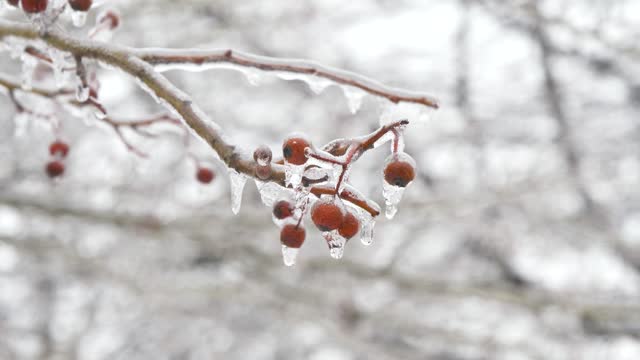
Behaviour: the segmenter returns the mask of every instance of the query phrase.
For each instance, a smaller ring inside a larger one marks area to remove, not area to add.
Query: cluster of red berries
[[[343,204],[339,191],[337,188],[335,193],[324,195],[314,203],[310,210],[310,217],[315,226],[322,232],[330,248],[335,246],[331,243],[342,237],[342,246],[358,233],[363,225],[355,212]],[[301,220],[305,210],[306,203],[302,200],[303,205],[299,206],[300,213],[296,214],[296,207],[290,202],[286,200],[280,200],[273,207],[273,215],[275,219],[282,221],[289,219],[281,228],[280,241],[285,247],[297,249],[301,247],[305,240],[306,232]],[[387,184],[399,188],[404,188],[416,178],[415,166],[408,156],[394,151],[383,171],[384,180]],[[286,139],[281,148],[286,167],[289,164],[297,166],[306,165],[310,157],[323,161],[321,153],[314,149],[310,143],[303,136],[293,136]],[[257,160],[267,153],[263,146],[255,151],[254,156],[259,168],[262,164]],[[301,185],[308,188],[309,184],[304,182],[304,177]],[[335,158],[327,161],[336,165]],[[271,152],[268,150],[268,158],[271,160]],[[309,165],[306,169],[311,167],[316,165]]]
[[[47,8],[49,0],[6,0],[11,5],[17,7],[21,5],[24,12],[30,14],[43,13]],[[91,7],[94,0],[68,0],[68,3],[71,8],[76,11],[82,11],[87,12]]]
[[[45,169],[47,175],[51,178],[56,178],[61,176],[64,174],[65,170],[64,160],[68,154],[70,148],[68,144],[60,140],[57,140],[50,144],[49,148],[49,152],[53,159],[47,163]]]

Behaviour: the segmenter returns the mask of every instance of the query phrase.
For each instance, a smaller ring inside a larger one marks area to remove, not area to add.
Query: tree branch
[[[10,36],[33,40],[38,39],[59,50],[71,53],[75,58],[91,58],[121,69],[138,80],[145,89],[160,102],[179,115],[193,132],[210,146],[228,167],[254,178],[256,165],[253,160],[242,156],[231,143],[226,142],[223,130],[197,106],[186,93],[176,87],[157,71],[154,65],[173,65],[178,67],[188,64],[229,63],[244,67],[251,67],[266,71],[276,71],[305,74],[324,78],[336,83],[358,88],[370,94],[383,97],[394,103],[403,102],[415,103],[434,108],[438,107],[437,102],[426,95],[388,87],[359,75],[319,65],[313,62],[298,60],[269,58],[227,50],[199,51],[195,50],[138,49],[74,38],[56,29],[40,34],[29,25],[0,20],[0,39]],[[285,175],[282,167],[275,163],[269,180],[284,186]]]
[[[439,105],[435,99],[424,94],[386,86],[376,81],[354,73],[329,67],[310,61],[295,59],[283,59],[256,55],[229,49],[197,50],[164,49],[137,49],[134,54],[144,61],[164,69],[179,69],[189,65],[202,66],[206,70],[206,65],[221,64],[230,64],[272,72],[298,73],[327,79],[335,83],[355,87],[369,94],[385,98],[394,103],[405,102],[418,104],[437,109]]]

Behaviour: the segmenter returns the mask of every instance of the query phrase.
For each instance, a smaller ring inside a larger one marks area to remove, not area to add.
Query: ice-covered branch
[[[435,99],[425,94],[386,86],[376,81],[354,73],[321,65],[315,62],[296,59],[285,59],[261,56],[228,49],[200,50],[160,49],[141,49],[134,52],[137,56],[161,70],[178,69],[202,70],[221,64],[230,64],[241,67],[260,69],[261,71],[300,74],[322,78],[341,85],[357,88],[369,94],[385,98],[394,103],[405,102],[419,104],[438,109],[438,104]]]
[[[161,103],[180,116],[193,132],[212,147],[226,165],[239,172],[250,176],[254,175],[255,162],[240,155],[234,146],[226,141],[221,128],[211,121],[199,107],[193,103],[188,95],[176,87],[163,76],[156,71],[153,66],[137,57],[134,49],[87,40],[81,40],[70,36],[56,29],[50,29],[42,34],[38,32],[29,25],[0,20],[0,39],[11,36],[26,39],[40,39],[49,45],[63,51],[71,53],[77,58],[91,58],[121,69],[135,78]],[[278,168],[273,168],[270,180],[284,185],[284,172]]]

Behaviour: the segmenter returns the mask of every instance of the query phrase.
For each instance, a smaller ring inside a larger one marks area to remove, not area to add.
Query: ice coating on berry
[[[271,177],[272,169],[270,164],[269,164],[262,166],[260,165],[256,166],[255,171],[255,176],[262,180],[266,180],[270,178]]]
[[[320,200],[314,204],[311,210],[311,216],[312,220],[318,229],[323,232],[335,230],[342,224],[344,213],[340,206],[338,206],[334,200]]]
[[[238,173],[236,170],[230,168],[229,173],[230,182],[231,198],[231,208],[233,213],[236,214],[239,212],[241,205],[243,190],[247,180],[248,179],[246,175]]]
[[[405,187],[413,181],[415,177],[415,162],[408,154],[400,152],[402,153],[393,154],[385,161],[384,175],[385,183],[398,187]]]
[[[272,153],[271,149],[267,146],[265,145],[261,145],[255,150],[253,155],[254,159],[259,166],[266,166],[271,162],[272,158]]]
[[[75,27],[81,27],[85,25],[87,17],[87,12],[85,11],[73,11],[71,15],[72,19],[72,22]]]
[[[310,142],[300,135],[292,135],[284,140],[283,144],[282,149],[283,156],[286,162],[295,165],[301,165],[307,162],[307,156],[305,152],[306,148],[310,147]]]
[[[290,248],[300,248],[304,242],[306,234],[304,227],[300,226],[296,224],[287,224],[282,227],[280,236],[280,240],[282,244]]]
[[[358,233],[360,229],[360,225],[359,221],[353,213],[347,212],[344,218],[342,223],[338,229],[338,233],[343,237],[348,240],[350,239]]]
[[[285,200],[281,200],[276,203],[273,208],[273,214],[276,218],[281,220],[291,216],[293,215],[293,211],[294,209],[293,204]]]

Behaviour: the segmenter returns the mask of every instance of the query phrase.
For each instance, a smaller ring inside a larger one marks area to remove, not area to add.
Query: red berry
[[[257,165],[255,169],[255,173],[258,178],[262,180],[266,180],[270,178],[271,174],[271,166],[272,165],[268,164],[264,166]]]
[[[397,159],[392,161],[387,164],[384,170],[384,179],[388,184],[400,187],[406,187],[410,182],[414,180],[415,176],[415,169],[414,165],[407,161],[397,160]]]
[[[211,183],[215,176],[215,175],[211,169],[204,167],[199,167],[197,171],[196,176],[199,182],[204,183],[202,184],[207,184]]]
[[[68,0],[68,2],[72,9],[78,11],[87,11],[91,8],[92,4],[92,0]]]
[[[311,211],[312,220],[320,231],[331,231],[339,228],[343,221],[343,213],[340,207],[333,202],[327,201],[317,201],[314,205]]]
[[[51,143],[49,147],[49,151],[52,156],[55,156],[59,154],[62,158],[66,157],[69,151],[69,145],[63,141],[57,140],[52,143]]]
[[[18,7],[19,3],[20,0],[7,0],[7,2],[11,5],[15,7]]]
[[[264,166],[270,163],[272,159],[272,152],[270,148],[269,147],[265,145],[261,145],[255,150],[253,155],[254,159],[259,165]]]
[[[22,0],[21,2],[23,11],[30,14],[39,13],[40,13],[46,10],[48,4],[48,0]]]
[[[273,210],[273,214],[276,218],[281,220],[289,217],[292,216],[294,208],[291,203],[285,200],[282,200],[277,202],[274,206]]]
[[[339,234],[348,240],[357,234],[360,228],[360,224],[358,220],[351,212],[347,212],[344,218],[342,223],[338,229]]]
[[[296,165],[301,165],[307,162],[307,157],[304,150],[310,146],[309,142],[303,138],[299,137],[289,137],[283,144],[283,156],[287,162]]]
[[[59,177],[60,176],[64,173],[65,169],[65,167],[63,163],[59,161],[55,160],[48,163],[47,163],[46,167],[46,171],[47,175],[51,178]]]
[[[120,18],[118,14],[113,11],[109,10],[99,15],[97,21],[99,23],[107,23],[110,29],[112,30],[119,26]]]
[[[280,240],[282,244],[288,247],[293,248],[300,248],[304,242],[306,233],[304,227],[292,224],[287,224],[282,228],[280,236]]]

